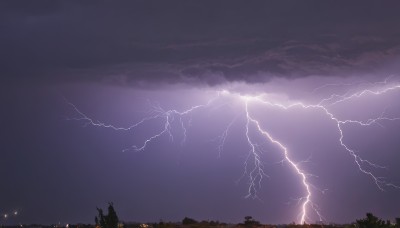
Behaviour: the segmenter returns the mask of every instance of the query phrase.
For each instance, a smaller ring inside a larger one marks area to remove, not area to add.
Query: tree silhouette
[[[191,218],[186,217],[182,220],[182,224],[185,225],[197,224],[198,222],[195,220]]]
[[[388,227],[391,225],[389,224],[385,224],[385,222],[372,214],[373,213],[367,213],[366,216],[366,218],[358,220],[356,220],[358,228],[381,228]]]
[[[119,220],[117,215],[113,207],[113,203],[109,203],[108,210],[108,214],[106,215],[104,215],[103,211],[101,208],[97,208],[98,214],[99,215],[95,217],[95,220],[96,226],[100,226],[102,228],[118,228],[118,224]]]
[[[249,227],[253,226],[257,226],[261,223],[260,222],[253,219],[252,216],[245,216],[245,218],[244,225]]]
[[[399,228],[400,228],[400,217],[396,218],[395,219],[396,223],[396,227]]]

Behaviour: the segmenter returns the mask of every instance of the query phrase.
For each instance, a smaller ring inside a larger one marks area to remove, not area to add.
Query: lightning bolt
[[[187,128],[184,123],[183,118],[195,111],[202,108],[208,107],[218,96],[205,103],[207,104],[194,106],[189,109],[180,112],[176,110],[164,110],[161,106],[152,104],[150,113],[153,115],[144,118],[137,122],[127,127],[119,127],[109,124],[107,124],[89,117],[78,109],[74,104],[65,99],[68,105],[72,107],[79,116],[75,118],[67,118],[67,120],[72,120],[83,121],[85,126],[92,125],[92,126],[108,128],[119,131],[132,131],[141,125],[145,124],[148,121],[159,119],[164,119],[164,127],[157,133],[146,139],[143,144],[138,146],[134,145],[130,148],[123,149],[123,152],[130,150],[139,151],[145,150],[148,144],[160,137],[167,134],[172,141],[175,140],[171,131],[172,127],[172,122],[174,122],[177,116],[179,122],[182,129],[183,135],[182,144],[185,142],[187,135],[186,136]]]
[[[334,123],[339,136],[337,140],[341,147],[352,157],[355,164],[359,171],[370,177],[379,190],[384,191],[386,187],[390,187],[400,189],[400,186],[387,181],[382,177],[376,176],[369,168],[384,169],[385,167],[374,163],[361,157],[348,145],[344,141],[344,133],[343,126],[352,124],[366,127],[374,125],[378,125],[382,126],[380,122],[389,121],[399,121],[400,117],[393,118],[386,116],[385,110],[378,116],[364,121],[352,119],[340,119],[330,110],[339,104],[355,100],[367,96],[378,96],[395,91],[400,90],[400,84],[390,83],[387,78],[382,82],[367,84],[371,87],[353,92],[348,91],[343,94],[333,94],[315,104],[309,104],[302,102],[292,102],[286,103],[274,101],[268,98],[267,94],[260,94],[256,96],[243,95],[225,90],[221,91],[217,91],[216,96],[204,104],[193,106],[185,110],[179,111],[174,109],[168,110],[164,110],[159,104],[150,104],[151,109],[148,116],[127,127],[119,127],[96,120],[83,113],[73,103],[66,101],[76,113],[78,117],[68,119],[84,122],[84,126],[91,126],[107,128],[118,131],[133,131],[140,126],[145,124],[150,121],[154,121],[159,119],[163,120],[163,124],[160,130],[143,141],[142,145],[134,145],[123,150],[143,151],[151,143],[164,136],[168,136],[172,142],[174,138],[172,130],[174,123],[178,123],[182,132],[182,137],[181,144],[185,143],[187,136],[188,126],[190,126],[191,119],[190,115],[198,110],[210,108],[220,108],[214,101],[228,98],[237,102],[241,102],[244,106],[243,115],[245,120],[244,133],[243,133],[249,147],[249,150],[244,162],[244,170],[242,178],[247,177],[249,181],[248,192],[245,198],[258,198],[258,192],[261,188],[261,184],[264,177],[267,177],[261,158],[261,146],[257,144],[250,133],[253,130],[270,143],[277,146],[281,152],[283,157],[283,161],[289,165],[301,181],[305,194],[298,199],[301,206],[301,210],[299,214],[299,224],[306,223],[309,219],[310,210],[314,211],[321,221],[323,218],[317,205],[312,200],[314,186],[311,185],[309,177],[313,175],[306,172],[299,166],[303,161],[295,161],[291,155],[294,150],[285,145],[271,134],[270,132],[262,127],[261,120],[255,118],[248,107],[251,105],[263,106],[286,111],[291,111],[295,108],[308,109],[323,113],[328,119]],[[237,115],[227,126],[220,136],[216,137],[219,144],[217,149],[220,157],[224,147],[225,143],[232,126],[236,124],[236,120],[241,115]],[[339,86],[339,84],[329,84],[316,88],[313,92],[329,86]],[[345,87],[351,84],[341,84]]]
[[[246,99],[245,109],[246,113],[246,134],[247,140],[251,148],[251,153],[255,159],[254,169],[250,173],[250,185],[249,194],[251,193],[251,189],[255,190],[254,189],[254,182],[259,176],[259,185],[261,185],[262,176],[265,175],[260,161],[259,156],[256,150],[256,146],[254,144],[251,140],[248,133],[249,131],[249,124],[252,123],[255,125],[257,130],[271,142],[279,147],[283,153],[285,160],[292,166],[295,171],[300,177],[303,185],[306,190],[307,194],[304,198],[304,201],[302,205],[302,209],[300,222],[302,225],[305,221],[307,213],[307,207],[311,202],[310,197],[311,199],[311,194],[310,185],[308,182],[306,173],[300,169],[296,163],[290,158],[288,150],[284,145],[272,137],[270,133],[261,128],[259,121],[251,117],[248,108],[248,99]],[[254,172],[257,173],[254,178]]]

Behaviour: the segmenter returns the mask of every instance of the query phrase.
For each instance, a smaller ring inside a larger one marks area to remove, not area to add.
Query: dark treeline
[[[235,224],[230,224],[217,221],[198,221],[192,218],[186,217],[180,222],[167,222],[161,221],[157,223],[118,223],[118,225],[114,224],[113,226],[99,226],[97,216],[95,220],[96,222],[96,228],[170,228],[171,227],[188,228],[215,227],[216,228],[263,228],[328,228],[400,228],[400,217],[395,219],[394,223],[389,220],[385,221],[377,217],[371,213],[366,213],[366,218],[358,219],[354,222],[349,224],[285,224],[278,225],[262,224],[251,216],[245,216],[243,223]],[[112,203],[109,203],[109,215],[118,219],[114,209]],[[98,209],[100,215],[101,210]]]
[[[225,228],[400,228],[400,218],[396,218],[392,221],[387,220],[385,221],[377,217],[371,213],[367,213],[365,218],[359,219],[352,223],[346,224],[294,224],[296,223],[275,225],[269,224],[262,224],[258,221],[252,218],[252,216],[245,216],[243,222],[238,224],[230,224],[217,221],[198,221],[192,218],[186,217],[180,222],[167,222],[161,221],[157,223],[138,224],[140,223],[122,224],[120,228],[200,228],[204,227]],[[98,228],[112,228],[110,227],[95,227]]]
[[[107,214],[104,214],[103,210],[97,207],[98,215],[94,218],[95,224],[79,224],[71,225],[72,224],[59,225],[61,224],[46,226],[36,224],[28,225],[8,226],[1,225],[1,228],[200,228],[204,227],[221,228],[400,228],[400,217],[392,221],[388,220],[384,221],[371,213],[367,213],[365,218],[359,219],[352,223],[346,224],[294,224],[296,223],[275,225],[269,224],[262,224],[251,216],[245,216],[243,222],[238,224],[230,224],[218,221],[198,221],[192,218],[186,217],[180,222],[165,222],[161,220],[156,223],[128,223],[119,221],[116,211],[115,211],[112,203],[109,203]]]

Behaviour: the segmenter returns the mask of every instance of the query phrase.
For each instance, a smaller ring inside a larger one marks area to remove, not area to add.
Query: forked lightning
[[[74,104],[67,102],[77,113],[77,118],[69,118],[74,120],[83,121],[85,125],[90,125],[107,128],[119,131],[133,131],[139,126],[155,120],[162,119],[163,125],[160,131],[144,140],[141,145],[134,145],[130,148],[124,149],[125,150],[143,151],[151,143],[164,136],[168,136],[173,140],[174,136],[172,130],[173,126],[180,126],[183,137],[181,142],[184,143],[186,139],[187,127],[189,123],[186,118],[196,111],[214,107],[217,100],[230,98],[229,99],[243,104],[243,118],[245,118],[245,123],[243,135],[246,139],[249,149],[248,154],[244,162],[244,171],[243,176],[249,178],[249,183],[247,197],[257,198],[257,192],[261,187],[261,183],[264,176],[266,176],[260,154],[260,146],[256,144],[250,133],[253,130],[261,136],[271,143],[276,145],[282,153],[285,162],[287,162],[301,181],[303,189],[305,190],[305,195],[299,199],[301,206],[298,223],[302,224],[308,222],[310,213],[314,213],[322,220],[321,214],[318,210],[318,206],[313,201],[313,190],[309,180],[310,175],[300,168],[298,164],[303,161],[296,161],[292,159],[291,154],[296,152],[294,147],[290,149],[271,134],[267,129],[263,129],[261,121],[253,116],[248,106],[263,106],[290,112],[295,108],[310,109],[324,113],[329,119],[335,123],[339,135],[338,142],[344,150],[348,152],[354,160],[356,166],[361,172],[370,177],[376,186],[382,191],[387,187],[400,188],[399,186],[375,175],[369,168],[386,168],[368,160],[361,158],[351,147],[344,143],[344,139],[343,126],[347,124],[356,124],[362,126],[368,126],[376,124],[380,125],[384,121],[399,121],[400,117],[392,118],[386,116],[383,109],[381,116],[364,121],[353,119],[341,119],[337,117],[330,111],[333,106],[348,101],[357,99],[364,96],[378,96],[392,92],[400,91],[400,84],[393,84],[385,80],[384,82],[370,84],[370,88],[364,89],[350,93],[342,94],[333,94],[326,98],[315,104],[308,104],[301,102],[296,102],[285,104],[271,100],[265,98],[264,93],[256,96],[243,95],[225,90],[221,91],[217,91],[215,97],[211,99],[205,104],[193,106],[186,110],[182,111],[174,110],[165,110],[158,105],[152,105],[152,114],[142,119],[133,125],[126,127],[119,127],[101,122],[95,120],[79,110]],[[231,128],[236,122],[239,115],[229,123],[229,124],[219,137],[219,145],[217,149],[220,155],[223,149],[226,139],[232,130]],[[314,92],[324,87],[316,88]],[[177,121],[178,125],[172,125]]]

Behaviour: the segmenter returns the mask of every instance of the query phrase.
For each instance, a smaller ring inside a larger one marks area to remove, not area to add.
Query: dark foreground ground
[[[228,224],[224,223],[218,224],[204,224],[200,223],[196,224],[190,224],[184,225],[180,223],[175,223],[169,222],[171,223],[165,223],[161,224],[157,223],[137,223],[121,224],[118,228],[200,228],[204,227],[219,228],[357,228],[356,224],[334,225],[328,225],[310,224],[302,225],[288,224],[274,225],[256,224],[252,225],[236,224]],[[0,226],[2,228],[101,228],[94,225],[87,224],[67,225],[63,226],[57,225],[41,225],[33,224],[31,225],[24,225],[4,226]],[[394,224],[393,227],[397,227]]]
[[[127,223],[119,221],[115,213],[115,220],[108,220],[103,218],[110,218],[110,213],[106,217],[101,213],[103,219],[99,221],[96,216],[96,221],[97,225],[87,224],[68,224],[46,225],[40,225],[36,224],[24,225],[4,226],[0,224],[0,228],[201,228],[205,227],[216,228],[400,228],[400,216],[393,221],[387,220],[383,220],[375,216],[371,213],[367,213],[365,218],[359,219],[352,223],[348,224],[305,224],[301,225],[295,224],[284,224],[276,225],[262,224],[250,216],[246,216],[243,223],[235,224],[230,224],[217,221],[203,221],[199,222],[191,218],[186,217],[180,222],[165,222],[161,221],[157,223]],[[110,204],[111,210],[113,206]]]

